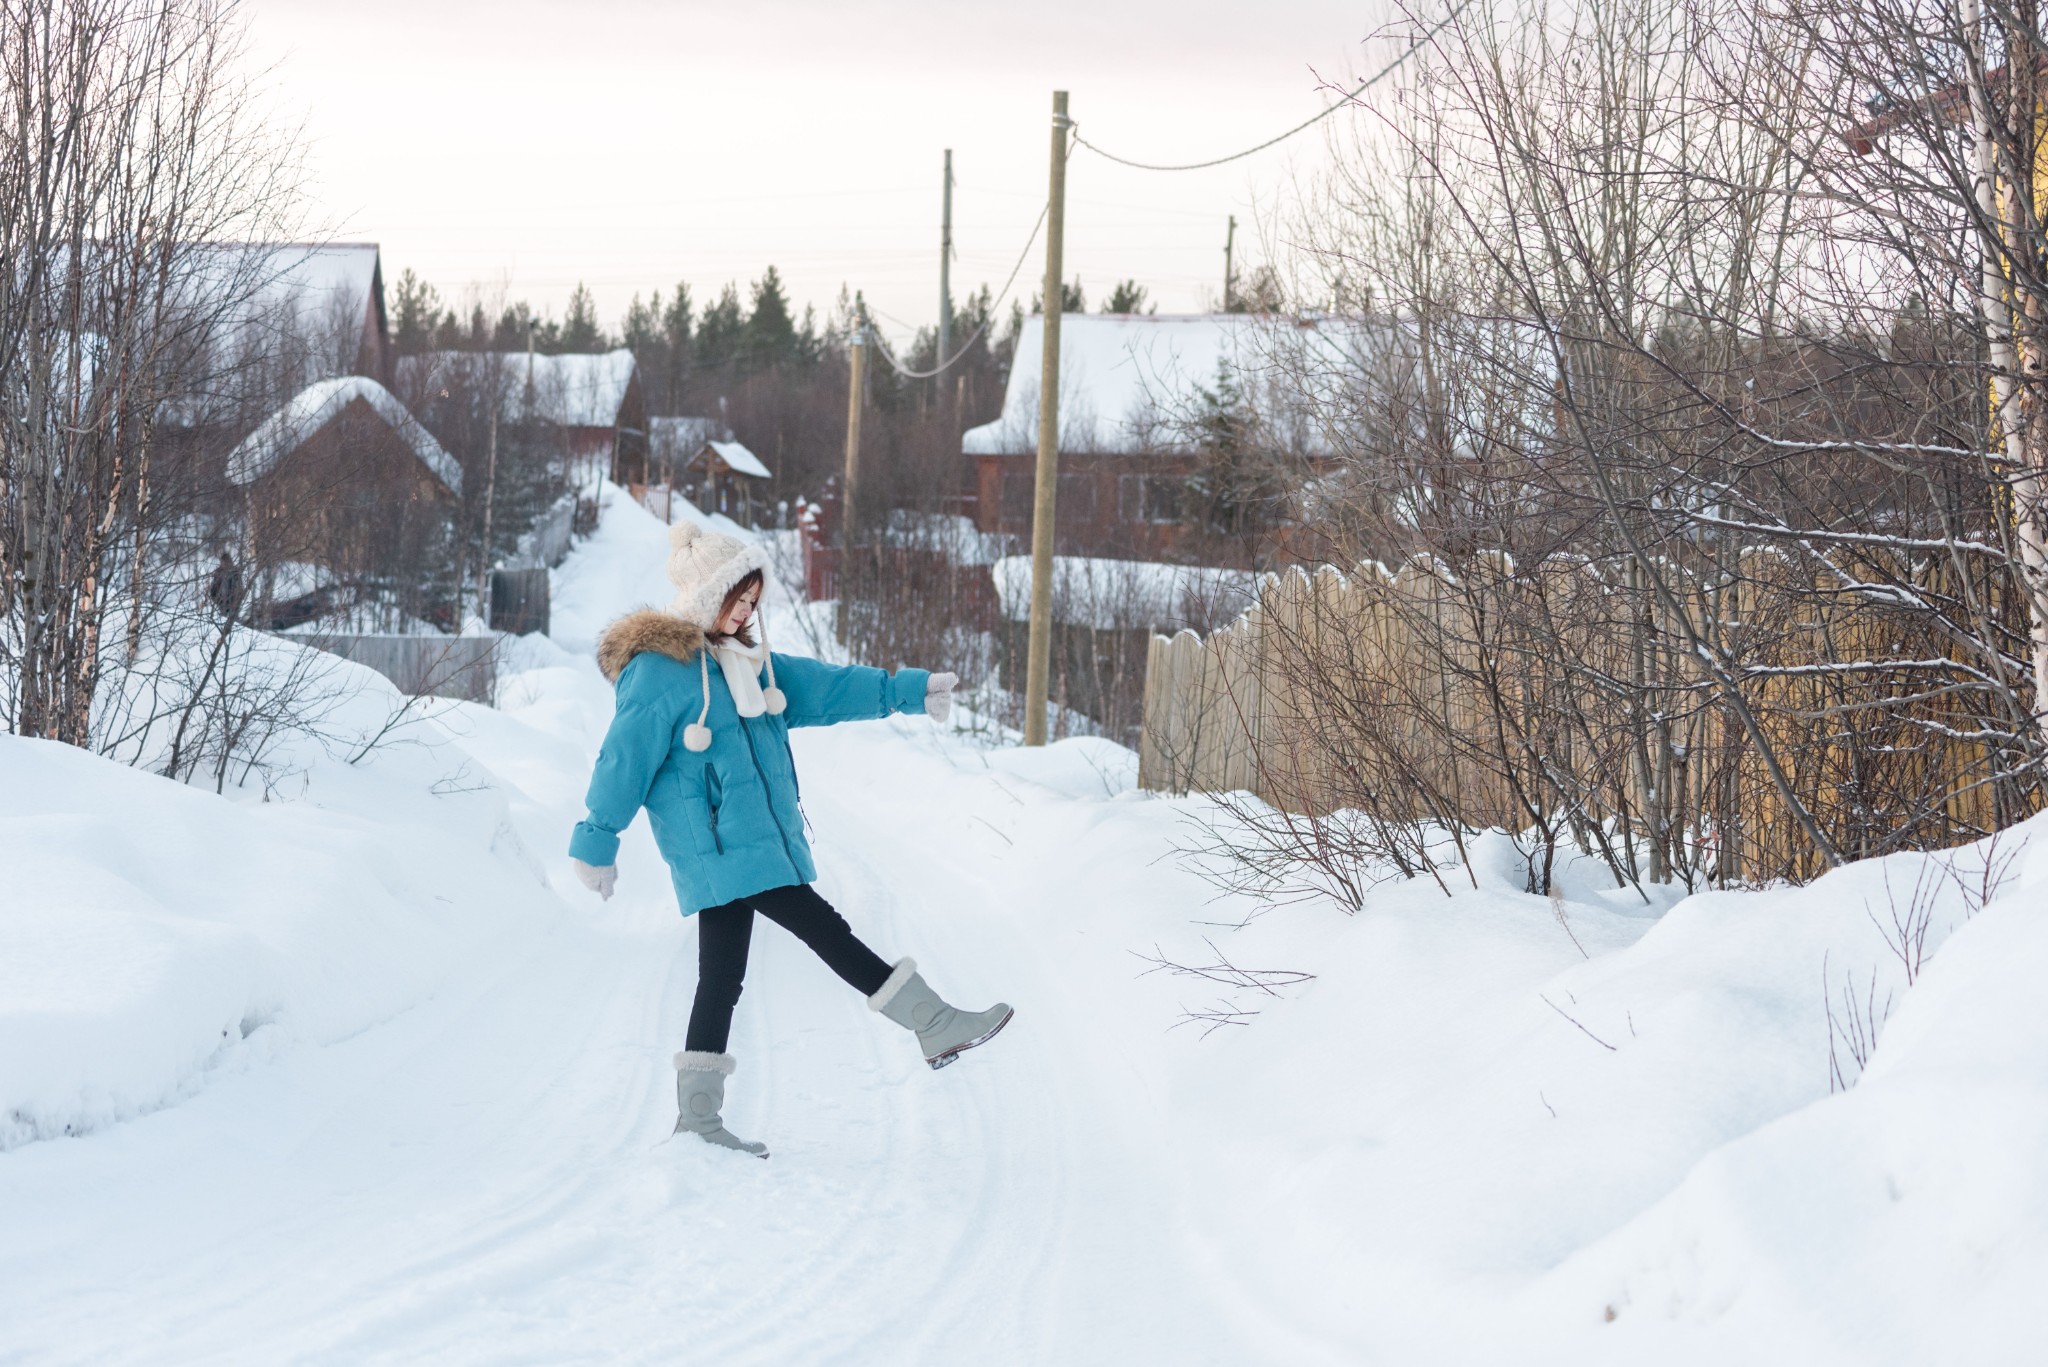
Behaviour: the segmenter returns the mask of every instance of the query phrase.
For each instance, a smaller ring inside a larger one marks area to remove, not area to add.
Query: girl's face
[[[734,634],[744,627],[754,614],[761,596],[761,586],[757,584],[747,589],[734,603],[717,625],[718,634]]]

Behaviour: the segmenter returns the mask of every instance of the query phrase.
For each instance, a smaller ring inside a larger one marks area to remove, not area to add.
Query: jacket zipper
[[[790,743],[787,730],[784,731],[785,755],[791,771],[793,789],[807,834],[814,839],[816,835],[814,827],[810,821],[807,810],[802,803],[800,778],[794,760],[793,749]]]
[[[785,849],[785,854],[794,872],[797,868],[793,847],[790,843],[788,834],[774,810],[771,790],[765,771],[761,765],[751,729],[743,718],[739,726],[747,743],[751,760],[761,783],[766,804]]]
[[[722,793],[717,784],[714,766],[708,762],[705,766],[705,779],[710,828],[716,852],[723,855],[722,840],[719,833],[719,817]]]

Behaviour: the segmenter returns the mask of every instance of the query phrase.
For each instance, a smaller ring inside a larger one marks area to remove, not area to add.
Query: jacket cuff
[[[896,713],[923,713],[925,707],[930,671],[913,668],[901,668],[889,680],[889,693],[892,711]]]
[[[570,856],[594,867],[601,868],[615,864],[620,841],[617,834],[586,821],[577,824],[572,834],[568,852]]]

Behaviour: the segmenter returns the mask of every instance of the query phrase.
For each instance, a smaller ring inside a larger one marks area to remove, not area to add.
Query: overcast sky
[[[610,328],[635,293],[687,280],[701,302],[728,279],[744,283],[776,264],[797,302],[827,308],[843,283],[863,290],[893,336],[936,320],[942,149],[955,149],[955,297],[985,281],[1000,288],[1045,197],[1051,91],[1065,87],[1084,136],[1138,160],[1198,160],[1251,145],[1312,114],[1328,100],[1318,85],[1372,70],[1390,54],[1384,1],[1044,0],[1029,5],[978,0],[744,0],[719,4],[506,0],[250,0],[251,43],[281,102],[309,132],[319,219],[341,238],[381,243],[388,285],[409,266],[453,297],[474,286],[558,312],[576,281],[587,281]],[[1259,259],[1258,216],[1321,161],[1324,144],[1315,130],[1277,149],[1218,170],[1162,176],[1124,169],[1079,150],[1070,164],[1067,261],[1096,307],[1116,278],[1137,278],[1164,311],[1194,310],[1218,292],[1226,217],[1240,217],[1240,261]],[[1036,248],[1016,287],[1027,300],[1044,266]]]

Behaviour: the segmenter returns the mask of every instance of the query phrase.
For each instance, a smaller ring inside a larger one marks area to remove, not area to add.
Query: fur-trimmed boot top
[[[954,1062],[962,1052],[987,1042],[1007,1025],[1015,1013],[1007,1003],[1000,1002],[982,1012],[964,1012],[948,1004],[923,979],[914,960],[906,957],[898,962],[881,988],[868,999],[870,1008],[915,1033],[930,1068],[937,1070]]]
[[[766,1144],[741,1140],[726,1129],[721,1117],[725,1079],[735,1070],[736,1062],[731,1054],[685,1050],[675,1056],[679,1113],[675,1133],[693,1132],[710,1144],[768,1158]]]

